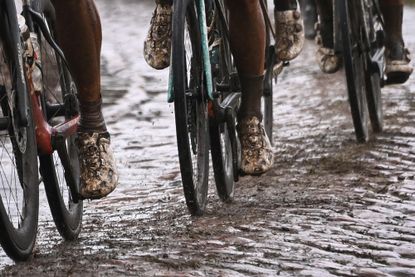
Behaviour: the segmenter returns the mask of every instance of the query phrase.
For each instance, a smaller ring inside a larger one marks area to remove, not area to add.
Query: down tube
[[[202,53],[203,57],[204,72],[205,76],[208,94],[210,100],[213,100],[213,89],[211,67],[208,42],[207,29],[206,17],[205,8],[205,0],[196,0],[201,36]],[[169,71],[168,92],[168,102],[171,103],[174,101],[173,71],[171,66]]]
[[[201,35],[202,52],[204,64],[204,70],[207,88],[209,98],[213,101],[213,93],[212,76],[210,59],[208,42],[207,29],[205,4],[205,0],[197,0],[197,9],[200,27]]]

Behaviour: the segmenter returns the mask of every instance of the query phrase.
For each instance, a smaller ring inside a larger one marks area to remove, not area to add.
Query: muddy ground
[[[28,262],[15,264],[0,250],[0,275],[112,276],[116,275],[179,276],[249,276],[415,276],[415,77],[405,84],[384,89],[385,132],[363,145],[355,142],[345,89],[344,72],[327,76],[320,72],[314,58],[315,44],[309,41],[300,57],[283,72],[275,91],[275,124],[274,128],[275,162],[273,169],[261,177],[244,177],[237,183],[234,201],[229,204],[222,203],[215,194],[213,181],[206,215],[198,218],[189,216],[182,193],[175,138],[173,106],[166,102],[167,71],[155,72],[143,63],[142,44],[152,10],[152,1],[116,0],[97,0],[103,23],[104,38],[102,67],[106,114],[120,171],[120,185],[111,196],[103,200],[86,203],[82,231],[78,241],[63,242],[54,226],[43,192],[38,241],[33,257]],[[414,23],[415,9],[406,9],[405,32],[409,48],[415,53],[415,34],[409,30]]]

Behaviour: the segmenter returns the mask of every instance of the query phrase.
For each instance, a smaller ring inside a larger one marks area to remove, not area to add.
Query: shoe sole
[[[387,78],[386,83],[387,85],[396,84],[402,84],[406,82],[409,78],[411,74],[406,72],[391,72],[387,74]]]

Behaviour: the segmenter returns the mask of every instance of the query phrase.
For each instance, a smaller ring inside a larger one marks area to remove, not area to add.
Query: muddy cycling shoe
[[[275,18],[276,32],[276,53],[278,60],[283,61],[288,61],[292,60],[298,56],[302,50],[304,43],[305,38],[304,35],[304,29],[303,22],[301,18],[301,14],[298,10],[280,11],[275,10],[274,14]]]
[[[118,180],[118,176],[110,144],[110,136],[108,132],[98,133],[84,133],[82,132],[78,134],[77,142],[79,154],[80,168],[80,199],[98,199],[106,196],[116,188]]]
[[[342,60],[341,56],[336,55],[334,49],[332,49],[332,45],[333,37],[331,30],[322,29],[320,23],[315,23],[315,27],[317,34],[315,39],[316,43],[319,47],[316,53],[317,62],[322,72],[330,74],[334,73],[338,71],[342,65]],[[331,47],[327,47],[324,45],[331,45]]]
[[[390,49],[387,49],[386,60],[386,65],[385,72],[387,80],[385,81],[389,84],[398,84],[405,83],[413,72],[413,68],[411,64],[411,58],[409,50],[402,45],[395,45],[395,47],[390,47]]]
[[[150,25],[144,45],[144,57],[147,64],[155,69],[163,69],[169,66],[170,64],[171,41],[172,31],[171,23],[172,19],[172,5],[166,1],[162,1],[158,0],[155,10],[154,10]]]
[[[335,54],[335,53],[334,49],[326,48],[321,46],[318,50],[317,49],[316,56],[317,62],[322,72],[330,74],[333,73],[337,72],[340,68],[342,64],[342,58]]]
[[[269,139],[266,134],[262,123],[257,117],[253,116],[240,120],[238,124],[237,128],[242,150],[241,161],[241,169],[242,173],[250,175],[259,175],[269,170],[273,164],[273,153]]]

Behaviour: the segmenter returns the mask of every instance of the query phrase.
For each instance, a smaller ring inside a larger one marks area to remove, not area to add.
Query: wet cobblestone
[[[222,203],[215,194],[212,181],[207,215],[199,218],[190,217],[187,212],[181,186],[175,138],[173,107],[166,102],[167,71],[155,72],[145,65],[141,51],[143,39],[152,9],[152,1],[115,0],[98,0],[98,5],[103,19],[104,36],[102,73],[107,117],[120,170],[120,186],[111,196],[103,200],[86,203],[83,230],[78,241],[70,243],[63,242],[57,233],[43,196],[38,240],[34,257],[28,262],[15,265],[0,251],[0,275],[15,275],[100,276],[111,275],[188,276],[240,276],[249,275],[274,276],[415,276],[415,83],[414,76],[404,85],[384,88],[385,132],[363,145],[355,142],[352,123],[347,101],[343,71],[333,75],[325,75],[320,72],[314,58],[315,45],[308,43],[300,58],[294,61],[281,76],[275,92],[275,143],[276,163],[271,171],[260,177],[244,177],[237,184],[234,201],[229,204]],[[410,49],[415,52],[415,35],[408,30],[413,24],[415,9],[407,9],[405,22],[407,42]]]

